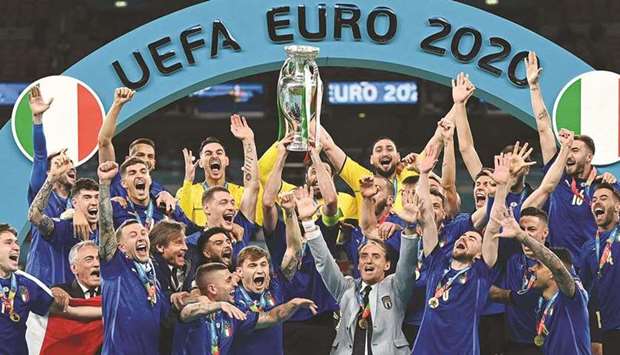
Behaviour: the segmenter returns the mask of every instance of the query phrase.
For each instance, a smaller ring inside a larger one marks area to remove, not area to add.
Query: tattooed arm
[[[242,141],[244,154],[243,179],[244,190],[240,205],[240,210],[247,219],[253,222],[256,220],[256,208],[258,197],[259,188],[258,165],[258,161],[254,138],[254,133],[247,123],[246,118],[234,114],[231,118],[231,131],[235,137]]]
[[[281,204],[285,211],[286,241],[287,246],[281,264],[281,270],[285,278],[290,281],[295,274],[299,264],[301,261],[302,239],[301,231],[295,209],[295,200],[292,192],[281,194]]]
[[[49,177],[48,177],[34,199],[29,209],[28,214],[29,221],[46,237],[51,236],[54,230],[54,223],[51,218],[43,213],[43,211],[47,205],[49,197],[52,191],[53,184]]]
[[[314,302],[310,300],[301,298],[295,298],[288,302],[280,305],[267,312],[262,312],[259,314],[255,329],[262,329],[270,327],[287,320],[294,315],[295,312],[300,308],[309,308],[313,314],[316,314],[316,306]]]
[[[108,161],[100,164],[98,169],[99,181],[99,232],[100,236],[99,255],[100,259],[104,261],[108,261],[112,259],[117,249],[117,242],[113,222],[113,217],[112,206],[110,198],[110,185],[112,180],[118,171],[118,165],[114,162]]]

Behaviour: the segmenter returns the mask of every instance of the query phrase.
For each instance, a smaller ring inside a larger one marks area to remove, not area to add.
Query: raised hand
[[[402,229],[399,225],[391,222],[384,222],[377,226],[377,231],[381,239],[384,240],[388,239],[391,235],[401,229]]]
[[[570,149],[572,146],[574,139],[574,132],[564,128],[562,128],[559,133],[559,141],[561,145],[561,146],[566,147]]]
[[[234,318],[240,320],[245,320],[246,318],[246,314],[233,305],[227,302],[220,302],[220,309],[225,313],[231,318]]]
[[[418,157],[416,161],[417,166],[417,170],[422,174],[428,174],[434,167],[437,162],[437,158],[439,153],[437,146],[433,144],[428,146],[425,152],[422,157]]]
[[[534,51],[530,51],[527,58],[524,59],[525,64],[526,68],[526,74],[528,83],[530,87],[538,85],[542,69],[538,67],[538,59]]]
[[[118,173],[118,164],[113,161],[107,161],[100,164],[97,171],[100,183],[105,183],[109,184]]]
[[[279,141],[277,142],[276,147],[277,151],[282,155],[288,155],[288,152],[287,147],[292,143],[293,139],[293,133],[291,132],[284,137]]]
[[[441,135],[441,137],[444,143],[452,140],[454,135],[455,127],[455,123],[450,120],[445,117],[438,121],[438,129]]]
[[[135,93],[135,91],[125,87],[121,87],[116,89],[115,88],[113,105],[118,105],[122,106],[123,105],[132,99]]]
[[[454,103],[466,103],[468,99],[472,96],[475,90],[475,86],[470,82],[467,75],[461,72],[457,75],[456,79],[452,79],[452,94]]]
[[[601,180],[603,183],[612,184],[612,185],[616,183],[617,182],[617,178],[612,174],[608,172],[605,172],[600,176]]]
[[[52,160],[50,168],[48,175],[51,181],[55,182],[62,176],[71,169],[71,163],[70,159],[66,156],[66,149],[64,149],[58,156],[57,158]]]
[[[285,209],[287,211],[291,211],[295,209],[296,203],[295,196],[293,191],[288,191],[290,192],[284,192],[279,194],[279,198],[281,207]]]
[[[411,193],[402,193],[402,209],[399,211],[397,211],[397,215],[404,221],[409,224],[415,224],[413,223],[423,222],[421,216],[422,211],[423,213],[423,206],[422,202],[417,195]]]
[[[59,309],[63,312],[64,312],[68,309],[70,301],[70,296],[67,292],[62,289],[58,287],[55,287],[51,288],[52,295],[54,299],[54,302]]]
[[[308,299],[300,298],[295,298],[288,302],[292,304],[298,308],[304,308],[309,309],[312,313],[313,314],[317,314],[317,307],[314,301]]]
[[[419,153],[410,153],[400,160],[402,164],[404,164],[405,169],[412,171],[417,171],[416,162],[417,158],[419,157]]]
[[[169,213],[175,210],[177,201],[174,196],[173,196],[168,192],[164,190],[160,192],[157,196],[156,201],[156,205],[159,206],[164,206],[165,212]]]
[[[309,192],[307,186],[297,188],[294,192],[295,201],[297,209],[298,216],[301,221],[310,220],[320,209],[321,205],[317,203]]]
[[[192,151],[187,149],[188,148],[183,148],[182,152],[183,152],[184,161],[185,165],[185,175],[184,180],[193,183],[195,176],[196,168],[199,162],[193,155]]]
[[[53,101],[53,98],[50,98],[48,102],[44,101],[41,95],[40,88],[40,84],[35,84],[37,85],[33,86],[29,93],[29,105],[33,115],[33,118],[39,121],[36,123],[40,123],[40,120],[43,113],[48,110],[51,105]]]
[[[501,206],[497,211],[498,212],[490,217],[501,225],[502,229],[501,233],[495,234],[494,238],[502,237],[505,238],[514,238],[519,235],[523,232],[518,223],[515,219],[511,208],[509,211],[505,206]]]
[[[527,162],[526,160],[529,158],[534,148],[530,148],[527,142],[522,146],[520,146],[520,142],[518,140],[514,146],[512,153],[510,156],[510,175],[514,178],[522,174],[526,168],[537,163],[534,161]]]
[[[73,227],[74,235],[78,236],[78,238],[85,241],[89,240],[91,231],[90,225],[84,213],[76,209],[74,212],[72,219],[72,223]]]
[[[510,157],[504,154],[495,156],[495,163],[494,172],[491,174],[487,172],[487,175],[493,179],[497,185],[503,185],[507,184],[510,179]]]
[[[254,134],[252,130],[247,123],[246,118],[235,114],[231,116],[231,124],[230,129],[232,134],[238,139],[243,141],[246,140],[254,140]]]
[[[360,192],[363,198],[371,198],[376,195],[379,191],[379,187],[375,184],[374,177],[372,176],[366,176],[359,180],[360,186]]]

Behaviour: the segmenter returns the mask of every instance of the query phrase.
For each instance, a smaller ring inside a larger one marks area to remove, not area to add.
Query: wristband
[[[313,220],[305,220],[307,221],[302,221],[302,225],[304,229],[305,232],[308,233],[318,229],[318,228]]]

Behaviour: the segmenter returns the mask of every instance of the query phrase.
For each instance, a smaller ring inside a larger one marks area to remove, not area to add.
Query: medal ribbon
[[[597,172],[596,168],[592,167],[588,177],[585,184],[585,194],[580,192],[577,188],[577,183],[575,178],[573,176],[570,184],[571,190],[573,194],[573,195],[581,199],[589,205],[591,204],[587,196],[589,194],[589,190],[592,183],[596,177],[597,173]]]
[[[599,261],[598,266],[598,276],[600,277],[602,273],[602,270],[605,264],[609,262],[611,265],[612,261],[611,258],[612,246],[618,230],[617,226],[611,234],[610,234],[605,243],[605,246],[601,256],[600,245],[600,230],[597,230],[595,238],[595,243],[597,260]]]
[[[207,316],[211,319],[207,323],[209,329],[211,340],[211,355],[220,355],[219,348],[219,333],[217,329],[218,328],[220,329],[220,333],[223,326],[221,319],[221,312],[215,312],[217,313]],[[220,318],[220,320],[217,319]]]
[[[436,288],[434,295],[434,297],[438,299],[447,291],[452,287],[452,285],[457,278],[466,272],[472,267],[470,266],[467,267],[457,272],[455,275],[448,279],[448,281],[443,285],[441,285],[442,281],[445,276],[449,271],[449,269],[446,269],[442,278]]]
[[[15,296],[17,292],[17,283],[15,274],[14,272],[11,274],[10,289],[7,297],[2,287],[0,287],[0,299],[5,313],[9,315],[11,319],[15,321],[16,315],[14,308],[14,302]],[[16,321],[19,321],[18,317]]]
[[[545,336],[549,333],[545,323],[559,294],[559,291],[554,294],[547,304],[537,325],[537,336]],[[539,297],[538,313],[540,313],[544,299],[543,297]]]
[[[136,209],[135,206],[132,201],[128,198],[127,200],[133,211],[133,213],[137,219],[140,224],[148,230],[150,231],[153,226],[153,221],[154,205],[152,199],[149,199],[149,203],[146,210],[145,215],[145,221],[142,221],[142,219]]]
[[[152,306],[156,304],[157,300],[156,288],[157,286],[156,277],[154,267],[150,259],[147,265],[134,261],[134,264],[139,278],[144,287],[147,294],[147,299]]]
[[[275,306],[275,301],[270,292],[268,291],[264,291],[262,292],[258,301],[252,299],[247,292],[243,286],[238,289],[240,289],[243,298],[243,302],[247,305],[252,312],[260,312],[268,310]]]
[[[525,291],[529,290],[532,286],[534,281],[535,281],[535,275],[530,273],[529,268],[527,255],[526,257],[524,253],[523,256],[523,262],[524,270],[522,280],[522,284],[521,291]]]
[[[359,289],[356,293],[358,300],[359,305],[360,303],[360,307],[362,310],[361,319],[369,319],[371,314],[370,305],[370,300],[365,304],[363,300],[362,294],[363,290]],[[361,282],[360,284],[360,289],[361,287]]]

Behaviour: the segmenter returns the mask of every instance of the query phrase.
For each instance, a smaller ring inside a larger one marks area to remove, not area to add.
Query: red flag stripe
[[[78,106],[78,159],[81,160],[87,157],[93,150],[96,146],[98,133],[103,121],[102,115],[95,97],[90,92],[90,91],[80,84],[78,84],[77,102]]]

